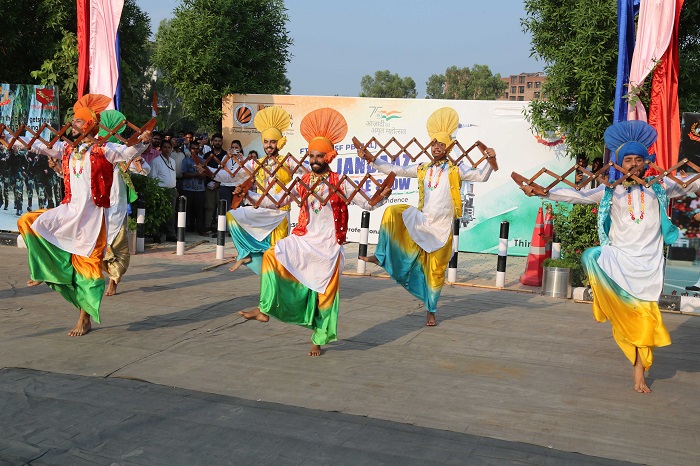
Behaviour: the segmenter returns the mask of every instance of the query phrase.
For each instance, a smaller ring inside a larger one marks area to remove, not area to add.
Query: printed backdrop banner
[[[379,180],[385,176],[375,171],[359,158],[352,143],[353,135],[364,143],[374,137],[384,145],[393,137],[405,146],[414,136],[425,146],[430,142],[425,123],[435,109],[447,106],[454,108],[460,116],[460,125],[453,136],[467,149],[478,139],[496,151],[499,168],[486,183],[463,183],[462,192],[467,199],[473,194],[473,218],[466,217],[460,232],[459,251],[497,253],[501,221],[510,221],[509,255],[527,255],[541,199],[525,197],[510,177],[512,170],[529,177],[544,166],[560,174],[573,165],[573,161],[563,154],[563,145],[560,140],[549,141],[533,135],[523,113],[527,102],[496,101],[466,101],[419,99],[393,99],[309,96],[233,94],[223,100],[223,131],[226,147],[235,139],[241,140],[246,155],[252,149],[264,155],[260,134],[252,123],[257,111],[269,106],[281,106],[291,115],[291,127],[285,134],[289,142],[280,153],[299,156],[305,153],[307,145],[297,128],[305,115],[318,108],[329,107],[336,109],[347,119],[349,130],[347,136],[336,148],[339,154],[330,167],[337,172],[358,179],[368,173],[376,173]],[[404,203],[417,206],[418,198],[417,179],[396,177],[389,204]],[[348,241],[359,242],[361,209],[351,205]],[[376,245],[383,207],[371,213],[369,242]],[[408,156],[403,155],[395,162],[403,166],[411,163]],[[374,194],[375,186],[369,181],[364,188],[369,195]],[[476,149],[469,154],[476,161],[482,156]],[[291,221],[295,224],[298,210],[293,207]],[[552,179],[543,176],[542,183],[550,183]]]
[[[697,165],[700,165],[700,113],[695,113],[685,112],[683,115],[679,160],[685,158]]]
[[[0,84],[0,122],[14,131],[20,124],[24,124],[36,131],[44,122],[50,125],[57,130],[59,126],[58,86],[44,86],[20,84]],[[47,138],[51,137],[50,132],[46,130],[42,133],[42,137]]]
[[[40,208],[55,206],[62,198],[61,181],[54,171],[48,168],[48,161],[45,156],[39,156],[24,150],[7,150],[0,146],[0,212],[0,230],[17,232],[17,219],[22,213]],[[0,122],[15,132],[22,123],[36,132],[42,124],[47,123],[55,129],[59,128],[58,86],[42,86],[19,84],[0,84]],[[44,130],[41,135],[45,140],[54,137],[49,130]],[[30,133],[24,132],[21,136],[27,139],[31,138]]]

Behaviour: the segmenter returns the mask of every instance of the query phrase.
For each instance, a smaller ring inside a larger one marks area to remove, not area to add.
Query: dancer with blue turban
[[[650,393],[643,374],[653,364],[653,348],[671,345],[670,336],[662,321],[658,300],[663,288],[664,246],[674,243],[678,236],[678,229],[671,222],[667,214],[669,198],[682,196],[700,189],[700,179],[684,187],[666,176],[661,181],[647,188],[630,179],[612,188],[601,185],[592,189],[575,190],[564,188],[553,188],[545,195],[545,199],[576,204],[599,204],[598,217],[598,230],[600,246],[587,249],[582,256],[582,265],[589,278],[594,298],[593,309],[594,318],[599,322],[610,320],[614,339],[634,367],[633,372],[634,390],[640,393]],[[606,146],[611,152],[611,160],[622,167],[625,174],[654,160],[655,156],[648,151],[657,138],[656,130],[644,121],[624,121],[612,125],[603,133]],[[611,167],[609,175],[611,181],[619,179],[623,174]],[[534,195],[535,188],[527,185],[520,188],[529,196]],[[642,179],[645,168],[637,174]]]

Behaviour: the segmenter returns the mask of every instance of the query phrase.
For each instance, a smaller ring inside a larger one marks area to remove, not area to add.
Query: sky
[[[358,96],[361,89],[360,82],[364,75],[374,75],[375,71],[386,70],[415,80],[418,97],[424,97],[427,79],[434,74],[442,74],[450,66],[471,67],[475,64],[487,64],[493,72],[502,76],[543,70],[543,64],[530,57],[530,37],[521,30],[520,19],[525,16],[522,0],[353,0],[349,1],[325,0],[286,0],[289,36],[294,42],[291,48],[292,57],[287,69],[287,77],[291,80],[292,94],[301,95]],[[141,9],[149,14],[154,35],[161,20],[171,17],[180,0],[135,0]]]

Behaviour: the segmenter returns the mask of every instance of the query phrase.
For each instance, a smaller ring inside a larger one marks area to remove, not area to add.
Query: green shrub
[[[570,266],[552,265],[547,266],[566,267],[571,268],[572,286],[588,286],[588,279],[583,270],[581,263],[581,256],[586,249],[599,245],[597,222],[598,205],[571,204],[555,202],[553,206],[553,227],[561,243],[561,261]]]
[[[135,188],[140,197],[144,198],[146,203],[145,230],[145,236],[151,236],[158,233],[160,225],[170,219],[173,214],[170,195],[165,188],[160,187],[158,180],[142,175],[132,174],[131,177]],[[131,216],[136,219],[138,200],[132,207],[132,212]]]

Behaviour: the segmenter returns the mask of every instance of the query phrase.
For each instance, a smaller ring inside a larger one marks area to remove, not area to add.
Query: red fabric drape
[[[677,0],[673,34],[668,48],[662,57],[654,72],[652,84],[648,123],[656,129],[658,134],[658,139],[651,149],[650,153],[656,153],[656,163],[662,168],[668,168],[677,162],[680,142],[680,116],[678,96],[679,51],[678,47],[679,35],[678,30],[680,15],[684,0]]]
[[[89,0],[77,0],[77,24],[78,58],[78,78],[77,91],[79,100],[87,91],[89,75],[89,45],[90,23],[89,17],[90,9]]]

